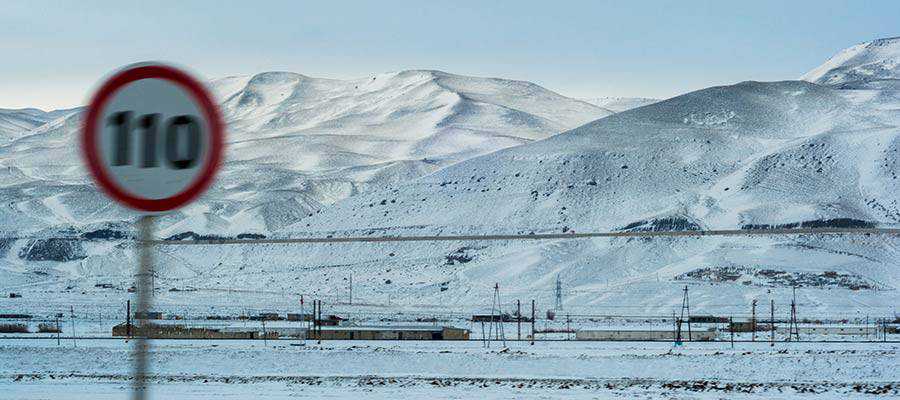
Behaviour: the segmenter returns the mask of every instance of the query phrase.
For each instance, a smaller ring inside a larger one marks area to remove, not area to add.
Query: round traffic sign
[[[110,197],[129,207],[146,212],[160,212],[178,208],[194,200],[209,187],[221,162],[224,145],[224,128],[218,108],[210,95],[201,83],[182,70],[166,65],[145,63],[126,67],[102,83],[90,102],[83,123],[81,138],[81,150],[90,172],[97,183]]]

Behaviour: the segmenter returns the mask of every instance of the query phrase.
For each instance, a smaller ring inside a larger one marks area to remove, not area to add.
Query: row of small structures
[[[192,327],[168,321],[148,321],[142,324],[130,325],[126,322],[113,327],[112,334],[117,337],[140,336],[156,339],[271,339],[284,338],[334,340],[469,340],[469,330],[448,326],[320,326],[312,328],[294,325],[277,325],[246,327],[236,326]]]
[[[159,339],[270,339],[285,338],[323,340],[470,340],[471,330],[464,328],[438,325],[435,319],[432,324],[382,325],[357,325],[336,315],[331,315],[314,318],[312,314],[288,314],[284,316],[274,313],[263,313],[253,316],[230,317],[214,316],[207,317],[203,320],[186,320],[182,317],[153,312],[135,315],[135,323],[130,319],[113,327],[112,335],[116,337],[129,337],[138,336]],[[648,329],[634,329],[627,327],[596,329],[536,330],[525,338],[532,339],[534,334],[567,334],[566,338],[578,340],[620,341],[670,341],[674,340],[711,341],[719,339],[724,334],[759,332],[759,340],[765,340],[762,335],[768,336],[774,331],[781,332],[786,328],[774,326],[770,323],[709,321],[691,318],[697,329],[689,330],[667,329],[660,327]],[[898,333],[895,325],[838,325],[804,324],[796,328],[798,335],[838,335],[877,336]],[[468,321],[483,324],[533,322],[526,318],[486,318],[476,314]],[[259,321],[249,325],[246,321]]]

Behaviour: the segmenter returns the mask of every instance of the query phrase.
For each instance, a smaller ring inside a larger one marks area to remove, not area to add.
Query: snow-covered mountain
[[[77,110],[71,109],[47,111],[33,108],[26,108],[24,109],[0,109],[0,145],[16,139],[29,131],[56,119],[72,113]]]
[[[611,230],[730,229],[770,226],[900,226],[900,166],[900,124],[896,89],[824,86],[802,81],[777,82],[747,82],[697,91],[601,119],[545,140],[492,153],[450,166],[433,174],[387,190],[366,192],[341,202],[286,229],[283,235],[396,235],[607,231]],[[711,311],[745,312],[750,299],[774,297],[783,303],[791,286],[800,286],[801,302],[809,313],[888,312],[896,304],[900,239],[893,237],[837,237],[806,235],[797,237],[650,239],[602,239],[535,242],[494,242],[311,246],[303,250],[314,256],[316,265],[337,265],[339,259],[362,282],[387,278],[391,289],[428,304],[471,304],[486,301],[490,282],[502,282],[512,297],[531,296],[549,304],[557,275],[569,290],[568,304],[649,313],[665,312],[681,303],[680,289],[685,283],[694,286],[693,305]],[[324,279],[319,269],[309,273],[301,266],[313,260],[303,259],[288,273],[308,279]],[[340,257],[348,251],[366,259]],[[832,68],[850,70],[832,62]]]
[[[770,82],[746,82],[731,86],[709,88],[602,119],[545,140],[496,152],[452,166],[391,190],[366,192],[333,206],[305,222],[325,230],[339,230],[345,227],[388,228],[425,226],[448,233],[528,231],[607,231],[672,218],[683,219],[688,226],[715,229],[843,217],[887,223],[900,223],[900,211],[895,201],[900,193],[896,184],[894,129],[876,113],[857,108],[833,89],[801,81]],[[407,197],[379,208],[368,205],[400,196]],[[490,213],[484,213],[479,204],[498,204]],[[342,214],[356,214],[351,220]]]
[[[796,224],[811,226],[900,226],[900,191],[896,183],[900,131],[890,115],[852,103],[838,90],[801,81],[751,82],[702,90],[608,117],[546,140],[509,149],[465,161],[391,190],[367,192],[345,200],[289,229],[292,235],[363,235],[564,232],[624,230],[721,229]],[[743,304],[772,290],[782,299],[789,285],[822,279],[832,272],[847,277],[838,287],[800,289],[808,312],[841,312],[855,296],[874,308],[886,310],[897,300],[896,290],[854,292],[853,287],[896,289],[899,240],[895,237],[849,238],[807,236],[768,238],[606,239],[535,242],[458,243],[391,247],[395,257],[384,257],[380,276],[393,265],[416,264],[414,271],[390,273],[391,281],[404,288],[428,281],[412,297],[425,297],[429,303],[476,303],[489,294],[486,288],[472,292],[483,282],[503,282],[512,296],[535,295],[547,305],[557,274],[571,291],[568,302],[655,314],[679,303],[681,284],[702,282],[704,268],[727,281],[695,288],[694,304],[701,309],[722,311],[719,305],[741,305],[731,312],[745,312]],[[434,288],[442,285],[464,291],[447,294]],[[447,264],[458,255],[469,262]],[[365,268],[353,269],[365,282]],[[772,280],[767,274],[784,275],[785,280]],[[317,252],[317,261],[329,258]]]
[[[859,44],[843,50],[834,56],[825,63],[802,76],[801,79],[815,83],[849,89],[866,87],[877,88],[886,84],[896,89],[900,75],[900,37],[895,37],[876,40]]]
[[[201,201],[163,219],[163,234],[191,231],[221,234],[264,233],[286,226],[328,204],[372,187],[392,185],[430,173],[440,168],[474,156],[544,138],[611,113],[607,110],[557,94],[529,82],[460,76],[437,71],[414,71],[377,75],[355,80],[318,79],[287,72],[272,72],[214,80],[210,85],[220,100],[229,129],[227,160],[216,186]],[[126,222],[133,214],[109,203],[93,186],[82,167],[73,144],[80,122],[80,112],[41,124],[51,114],[23,111],[17,126],[27,129],[4,135],[13,139],[0,147],[0,189],[5,205],[0,211],[4,231],[33,232],[47,228],[60,229],[70,225],[80,228]]]
[[[748,82],[705,89],[608,116],[543,139],[435,167],[436,172],[381,188],[371,187],[314,212],[297,212],[273,225],[275,236],[468,234],[632,230],[668,230],[735,229],[766,226],[899,226],[900,95],[894,85],[846,85],[854,79],[835,85],[804,81]],[[563,282],[566,309],[633,314],[667,314],[681,304],[681,288],[691,285],[691,304],[696,312],[747,313],[751,299],[774,299],[782,308],[792,287],[797,285],[802,314],[855,317],[863,313],[889,313],[898,300],[900,239],[892,236],[807,236],[557,240],[553,241],[421,242],[302,245],[164,246],[159,249],[158,287],[180,291],[159,293],[161,302],[252,301],[253,293],[307,293],[327,298],[343,295],[348,274],[354,274],[354,295],[369,303],[426,304],[463,308],[489,304],[493,282],[500,282],[506,299],[535,299],[544,307],[552,303],[557,276]],[[33,276],[34,269],[49,265],[54,283],[42,287],[89,289],[98,280],[124,287],[130,284],[131,247],[116,240],[70,243],[20,240],[6,244],[6,273],[12,286],[47,282],[47,275]],[[235,130],[237,153],[241,140],[265,141],[269,130],[284,138],[303,117],[299,106],[289,106],[293,91],[278,89],[284,85],[325,96],[317,84],[298,85],[305,77],[279,74],[260,79],[268,89],[246,90],[256,78],[231,78],[216,85]],[[236,209],[273,184],[291,188],[291,176],[268,182],[256,169],[271,162],[277,169],[298,161],[281,154],[248,154],[232,162],[211,197]],[[384,112],[378,107],[393,96],[381,97],[356,117],[298,128],[307,133],[348,121],[377,121]],[[221,208],[202,215],[231,215],[222,226],[257,228],[263,214],[222,212]],[[885,63],[875,55],[867,55],[863,64],[853,57],[815,69],[855,74],[853,66]],[[405,144],[390,157],[415,157],[423,139],[397,123]],[[416,78],[388,77],[426,81],[428,87],[454,87],[438,73],[409,72]],[[499,109],[479,96],[491,91],[480,84],[479,89],[449,90],[493,110]],[[163,236],[201,225],[214,234],[216,225],[193,222],[164,224]],[[458,145],[426,146],[435,156],[453,158]],[[376,75],[341,87],[356,90],[388,78]],[[574,101],[524,125],[534,126],[567,108],[585,105]],[[310,143],[279,140],[278,147],[295,153]],[[352,135],[372,132],[367,140],[382,140],[388,133],[366,128]],[[329,171],[333,164],[313,160],[308,169]],[[287,190],[283,201],[299,203],[297,191]],[[478,130],[475,123],[458,122],[457,130]],[[317,148],[329,156],[340,141]],[[235,289],[248,290],[239,297],[220,298]],[[895,74],[880,74],[879,83],[900,78]],[[90,234],[104,237],[117,236],[115,229]],[[381,155],[365,146],[355,154]],[[433,107],[408,105],[428,115]],[[65,262],[39,261],[62,254]],[[538,138],[522,132],[521,142]],[[481,118],[477,125],[504,119]]]
[[[651,104],[658,102],[660,99],[637,97],[622,97],[606,96],[604,97],[584,98],[582,100],[600,107],[616,112],[621,112]]]

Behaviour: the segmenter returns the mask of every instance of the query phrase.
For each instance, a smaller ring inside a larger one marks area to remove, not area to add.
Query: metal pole
[[[61,332],[59,321],[59,314],[57,314],[56,319],[56,325],[57,341],[57,345],[60,346],[60,330]]]
[[[301,312],[300,315],[300,324],[301,328],[303,326],[306,319],[304,311],[304,298],[302,294],[300,297]],[[303,337],[303,344],[305,344],[307,336],[309,335],[309,326],[307,322],[307,330]]]
[[[70,305],[70,319],[72,327],[72,333],[73,347],[77,347],[75,324],[75,320],[74,307]]]
[[[482,335],[483,347],[488,347],[487,343],[487,339],[485,335],[484,322],[485,321],[481,321],[481,327]]]
[[[496,323],[495,320],[495,307],[497,296],[497,285],[495,282],[495,287],[492,296],[492,304],[490,321],[488,327],[488,347],[493,339],[493,330]]]
[[[774,299],[772,299],[770,305],[770,327],[771,331],[770,340],[770,346],[774,346],[775,334],[775,330],[774,309]]]
[[[757,301],[755,298],[752,302],[752,314],[750,326],[752,332],[752,336],[751,341],[755,342],[756,334],[756,309]]]
[[[687,307],[687,312],[688,316],[687,317],[688,337],[688,341],[692,341],[692,334],[691,321],[690,308],[689,297],[688,288],[686,284],[685,289],[685,300]]]
[[[535,301],[536,300],[532,299],[531,304],[531,345],[534,345],[535,337]]]
[[[139,261],[136,287],[137,297],[137,313],[144,318],[138,319],[138,336],[133,345],[134,373],[132,400],[144,400],[147,396],[148,388],[146,382],[149,366],[149,360],[148,356],[150,344],[150,340],[147,336],[149,331],[146,320],[149,311],[152,306],[153,295],[152,290],[151,274],[153,261],[151,247],[153,225],[155,217],[151,215],[143,215],[138,220],[139,239],[138,254]]]
[[[127,299],[126,306],[126,337],[130,339],[132,335],[131,311],[131,301]]]
[[[521,307],[520,300],[517,300],[517,341],[521,341]]]
[[[678,324],[675,313],[674,308],[672,312],[673,328],[673,346],[678,344],[679,339],[678,334]]]
[[[321,344],[322,340],[322,302],[321,300],[317,300],[317,328],[318,344]]]
[[[353,295],[353,283],[352,272],[349,277],[349,305],[352,305]]]
[[[731,334],[731,348],[734,349],[734,331],[733,316],[729,318],[729,323]]]

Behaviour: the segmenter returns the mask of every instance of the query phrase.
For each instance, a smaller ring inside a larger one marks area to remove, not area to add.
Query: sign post
[[[156,63],[141,63],[125,67],[105,80],[92,97],[84,118],[81,136],[81,152],[90,173],[99,187],[114,200],[141,213],[138,222],[138,267],[136,287],[138,328],[134,344],[133,399],[144,399],[147,393],[146,380],[148,369],[149,340],[146,322],[153,301],[153,270],[152,249],[154,216],[189,204],[204,192],[212,182],[221,162],[224,145],[224,126],[213,98],[201,83],[186,72],[168,65]]]

